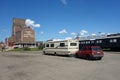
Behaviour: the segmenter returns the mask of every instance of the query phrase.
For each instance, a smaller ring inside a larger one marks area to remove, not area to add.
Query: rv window
[[[77,43],[70,43],[70,46],[77,46]]]
[[[54,47],[54,44],[51,44],[51,47]]]
[[[64,47],[65,45],[65,43],[60,43],[60,47]]]
[[[46,44],[46,47],[49,47],[49,44]]]

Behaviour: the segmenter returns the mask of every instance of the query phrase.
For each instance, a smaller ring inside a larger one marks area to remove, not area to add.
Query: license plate
[[[96,52],[99,54],[100,54],[100,52]]]

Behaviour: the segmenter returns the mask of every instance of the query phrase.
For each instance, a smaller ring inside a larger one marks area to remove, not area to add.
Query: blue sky
[[[116,33],[120,32],[120,0],[0,0],[0,41],[4,41],[6,37],[10,37],[12,32],[12,20],[14,17],[18,18],[27,19],[32,21],[34,25],[39,24],[39,26],[38,27],[34,27],[34,29],[36,33],[36,41],[42,41],[47,40],[52,38],[59,39],[73,38],[74,37],[79,33],[83,36],[94,34],[98,34],[98,32],[105,33]]]

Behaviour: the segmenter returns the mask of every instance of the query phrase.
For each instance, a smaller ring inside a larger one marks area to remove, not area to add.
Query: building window
[[[102,40],[97,40],[96,43],[102,43]]]
[[[99,41],[96,41],[96,43],[99,43]]]
[[[86,41],[86,44],[90,44],[90,41]]]
[[[88,41],[88,44],[90,44],[90,41]]]
[[[91,43],[94,43],[94,41],[91,41]]]
[[[79,42],[80,44],[82,43],[80,42]]]
[[[80,43],[83,44],[83,42]]]
[[[111,44],[113,42],[111,38],[110,41]]]
[[[82,44],[82,42],[79,43]]]
[[[85,44],[85,42],[82,43]]]
[[[110,43],[117,43],[117,39],[110,39]]]
[[[101,43],[102,43],[102,40],[98,41]]]
[[[117,39],[113,39],[113,42],[116,43],[117,41]]]

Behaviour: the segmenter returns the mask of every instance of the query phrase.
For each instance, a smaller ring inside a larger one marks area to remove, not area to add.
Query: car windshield
[[[103,50],[99,47],[92,47],[93,48],[91,49],[96,51]]]

